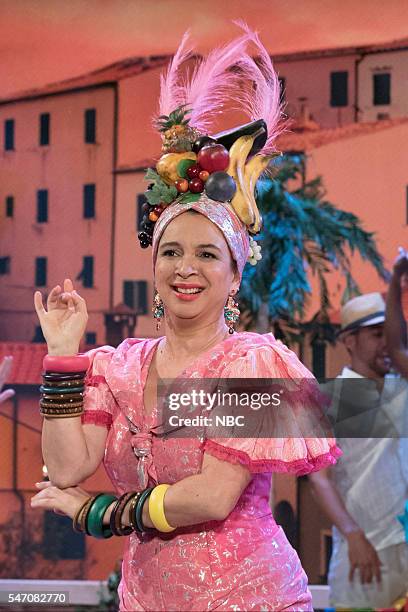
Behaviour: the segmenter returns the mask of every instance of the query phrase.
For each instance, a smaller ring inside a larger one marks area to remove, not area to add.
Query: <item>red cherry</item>
[[[176,188],[179,193],[183,193],[187,192],[189,188],[189,184],[187,180],[182,178],[181,179],[177,179],[175,182],[175,186]]]
[[[227,169],[230,160],[228,151],[222,144],[213,144],[204,147],[199,151],[197,160],[201,168],[209,172],[210,174],[217,171],[223,171]]]
[[[210,175],[208,171],[204,170],[202,170],[199,174],[199,178],[204,182],[206,182]]]
[[[201,193],[204,189],[204,185],[203,181],[199,178],[193,178],[189,183],[189,190],[193,193]]]
[[[186,172],[189,179],[197,178],[198,177],[201,170],[202,170],[200,166],[198,164],[194,164],[188,168]]]
[[[153,210],[159,217],[163,211],[163,209],[160,205],[153,207]]]

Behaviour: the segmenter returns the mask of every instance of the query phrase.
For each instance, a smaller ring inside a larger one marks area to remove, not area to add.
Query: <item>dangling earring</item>
[[[158,292],[157,291],[154,297],[152,310],[153,316],[156,320],[156,330],[159,331],[161,326],[161,321],[164,316],[164,304]]]
[[[229,329],[229,334],[233,334],[235,330],[234,325],[239,321],[240,313],[238,303],[234,300],[233,295],[229,295],[227,303],[224,307],[224,317],[227,325]]]

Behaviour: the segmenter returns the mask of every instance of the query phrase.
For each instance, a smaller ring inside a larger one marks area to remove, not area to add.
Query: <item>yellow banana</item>
[[[229,152],[230,158],[230,163],[226,172],[235,179],[237,190],[231,202],[232,207],[245,225],[250,226],[254,223],[255,219],[252,203],[250,201],[250,197],[247,191],[245,180],[245,163],[257,134],[244,136],[237,139],[232,146]]]
[[[249,230],[252,233],[257,234],[261,229],[262,220],[261,218],[254,195],[257,181],[259,177],[266,168],[271,160],[279,154],[273,154],[268,156],[260,155],[256,155],[245,165],[245,176],[246,190],[249,195],[254,217],[254,221]]]

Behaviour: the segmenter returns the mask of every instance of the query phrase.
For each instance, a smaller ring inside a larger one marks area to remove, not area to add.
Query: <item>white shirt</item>
[[[364,531],[366,536],[377,550],[405,541],[404,531],[396,516],[404,513],[404,505],[408,498],[408,440],[407,436],[408,410],[408,381],[391,375],[384,378],[384,389],[379,393],[374,381],[366,380],[368,393],[364,393],[364,404],[369,400],[369,404],[357,418],[358,431],[363,431],[360,424],[370,422],[369,428],[374,427],[377,432],[383,430],[392,434],[385,437],[338,437],[337,441],[344,454],[332,469],[333,481],[343,499],[348,512]],[[338,378],[364,378],[351,369],[346,367]],[[333,538],[341,537],[337,529],[333,527]]]

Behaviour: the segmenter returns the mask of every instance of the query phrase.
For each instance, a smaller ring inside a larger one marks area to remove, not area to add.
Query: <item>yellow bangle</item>
[[[151,493],[148,501],[149,505],[148,507],[150,519],[157,530],[161,532],[170,532],[176,529],[167,522],[164,511],[164,499],[167,489],[171,486],[168,484],[160,484],[155,487]]]

